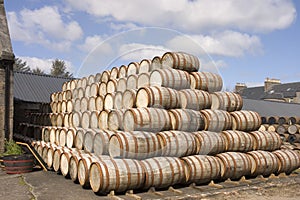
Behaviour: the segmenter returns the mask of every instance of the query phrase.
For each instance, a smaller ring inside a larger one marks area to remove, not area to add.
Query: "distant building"
[[[235,87],[235,92],[240,94],[244,99],[263,100],[292,103],[300,103],[300,82],[287,83],[283,84],[277,79],[272,79],[266,78],[265,83],[264,81],[264,86],[253,87],[249,87],[249,88],[243,83],[237,83]]]

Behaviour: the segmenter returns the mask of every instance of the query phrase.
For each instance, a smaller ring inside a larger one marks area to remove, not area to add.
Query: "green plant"
[[[15,155],[22,155],[23,153],[23,151],[21,147],[12,140],[10,141],[5,141],[5,149],[6,151],[0,156]]]

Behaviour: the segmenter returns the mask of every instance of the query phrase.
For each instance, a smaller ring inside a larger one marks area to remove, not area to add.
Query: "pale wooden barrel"
[[[172,69],[159,69],[152,71],[150,75],[150,85],[153,86],[160,86],[167,87],[175,89],[186,89],[190,88],[190,76],[188,73],[188,72]]]
[[[157,135],[161,148],[162,152],[162,156],[180,157],[185,156],[196,154],[197,150],[197,145],[198,147],[197,141],[194,135],[188,132],[178,131],[166,131],[162,132],[158,132]]]
[[[204,130],[213,131],[217,132],[225,130],[231,129],[232,125],[232,120],[230,115],[227,111],[219,110],[214,110],[206,109],[200,111],[202,114],[204,118],[204,122],[205,126],[204,125]]]
[[[99,128],[98,120],[100,112],[101,111],[93,110],[95,111],[91,111],[90,116],[90,121],[89,125],[90,123],[90,128]]]
[[[59,143],[58,141],[59,146],[65,146],[66,144],[66,139],[68,128],[62,127],[59,132]]]
[[[114,107],[114,99],[115,93],[110,93],[106,94],[106,95],[104,99],[104,109],[109,110],[113,109]]]
[[[64,113],[67,111],[67,101],[65,100],[64,99],[61,103],[61,112]]]
[[[61,113],[62,109],[61,111],[62,104],[62,101],[58,101],[57,104],[57,113]]]
[[[74,107],[73,111],[80,112],[80,105],[81,99],[77,98],[74,100],[74,104],[73,109]]]
[[[136,100],[137,90],[131,89],[126,89],[123,94],[122,99],[122,104],[124,109],[132,108],[136,107]]]
[[[109,81],[110,77],[110,71],[108,70],[106,70],[102,72],[101,81],[102,82],[107,83]]]
[[[233,130],[250,131],[254,131],[258,130],[261,124],[261,118],[259,114],[257,112],[251,111],[241,110],[243,111],[238,111],[232,112],[230,113],[232,117],[232,128]]]
[[[170,108],[169,113],[171,120],[171,124],[172,130],[176,130],[193,132],[194,131],[203,130],[204,126],[204,120],[202,115],[200,111],[197,111],[189,109],[171,109]]]
[[[82,88],[86,88],[86,87],[88,84],[88,78],[86,77],[82,77],[81,80],[82,80],[81,85]]]
[[[197,110],[207,109],[211,107],[211,101],[212,103],[211,97],[209,93],[205,91],[194,89],[185,89],[179,91],[181,105],[181,109],[182,108]]]
[[[123,107],[123,93],[119,91],[118,90],[115,94],[114,101],[114,109],[122,109]]]
[[[99,83],[100,81],[101,83],[101,78],[102,74],[100,73],[96,73],[95,76],[95,82]]]
[[[249,133],[254,137],[254,142],[253,149],[256,150],[260,150],[273,151],[277,149],[279,149],[282,144],[282,139],[281,141],[280,135],[275,132],[267,131],[254,131]]]
[[[56,117],[56,126],[62,127],[63,126],[65,125],[63,124],[64,120],[63,121],[64,117],[64,114],[62,113],[58,113]]]
[[[136,105],[138,108],[143,107],[153,107],[169,109],[174,108],[180,108],[180,100],[178,91],[170,88],[160,87],[156,86],[153,86],[149,87],[143,87],[138,90],[136,96]]]
[[[279,125],[277,124],[272,124],[274,125],[269,125],[267,131],[276,132],[277,128]]]
[[[64,99],[63,98],[62,92],[58,92],[58,102],[60,102]]]
[[[98,96],[99,92],[99,83],[97,82],[95,82],[91,84],[90,89],[90,96]]]
[[[69,148],[71,148],[75,146],[74,143],[76,135],[76,129],[74,128],[68,128],[67,134],[66,137],[66,146]]]
[[[96,110],[96,96],[92,96],[88,98],[88,109],[89,111],[93,111]]]
[[[49,134],[49,140],[51,144],[55,144],[55,133],[57,129],[57,127],[51,127]]]
[[[150,71],[151,65],[151,60],[147,59],[142,59],[144,60],[140,61],[139,66],[139,74],[144,73],[146,73]]]
[[[183,52],[168,52],[163,55],[161,61],[163,69],[164,68],[171,68],[183,70],[190,72],[194,72],[199,70],[200,64],[200,62],[196,56]]]
[[[96,110],[101,111],[104,109],[104,97],[102,96],[97,96],[95,102],[96,106]]]
[[[126,84],[127,86],[127,79],[125,78],[119,78],[118,81],[117,87],[117,91],[123,92],[127,89]]]
[[[99,85],[98,94],[102,96],[105,96],[107,93],[107,84],[105,82],[101,82]]]
[[[243,102],[242,98],[239,94],[232,92],[215,92],[211,94],[212,103],[211,108],[213,110],[225,110],[229,112],[237,111],[241,110],[243,106]]]
[[[186,178],[187,176],[187,183],[192,183],[201,184],[208,183],[213,180],[217,180],[219,179],[221,175],[221,171],[220,164],[216,157],[212,156],[202,155],[193,155],[191,156],[183,157],[182,159],[187,167]]]
[[[109,144],[109,155],[114,158],[123,158],[140,159],[144,159],[152,157],[160,156],[161,154],[161,147],[158,138],[157,138],[155,133],[139,131],[126,132],[120,131],[114,134],[110,137]]]
[[[83,112],[88,110],[88,103],[89,99],[86,97],[84,97],[80,99],[80,112]]]
[[[280,116],[278,119],[278,123],[279,125],[288,124],[288,118],[290,117],[284,116]]]
[[[207,91],[211,93],[214,92],[221,91],[221,90],[223,86],[223,82],[221,76],[217,74],[209,72],[191,72],[191,77],[190,75],[191,82],[190,80],[191,85],[191,89],[196,89],[203,90]]]
[[[118,67],[113,67],[110,71],[110,79],[117,79],[118,77],[119,70]]]
[[[64,152],[68,152],[72,150],[66,147],[60,147],[62,148],[58,148],[54,151],[53,156],[53,164],[52,164],[54,171],[58,172],[60,169],[60,162],[61,156]]]
[[[84,88],[80,87],[82,88],[78,88],[78,98],[80,99],[84,97],[85,93]]]
[[[80,127],[81,125],[81,121],[82,113],[80,112],[75,112],[77,111],[73,112],[71,116],[71,121],[70,119],[71,123],[72,121],[71,126],[75,128],[76,127]]]
[[[144,159],[146,160],[141,160],[141,163],[145,171],[146,175],[144,187],[146,189],[151,187],[158,188],[165,188],[173,185],[182,183],[186,182],[185,170],[185,166],[182,160],[178,158],[174,157],[153,157],[155,158]]]
[[[122,65],[119,69],[118,77],[120,78],[124,78],[127,77],[127,66],[126,65]]]
[[[138,75],[134,74],[132,74],[127,77],[126,86],[127,89],[137,89],[137,87]]]
[[[49,143],[46,143],[41,146],[42,150],[42,153],[40,155],[45,163],[46,161],[47,163],[48,157],[47,159],[48,154],[47,156],[48,149],[53,145]]]
[[[73,100],[77,98],[78,98],[78,88],[76,88],[72,90],[72,98]]]
[[[55,131],[55,144],[59,145],[59,138],[60,132],[62,128],[63,127],[58,127]]]
[[[293,150],[289,150],[287,149],[285,150],[277,150],[273,152],[277,157],[279,161],[279,168],[276,174],[283,173],[289,174],[300,167],[300,154]]]
[[[88,76],[88,85],[93,85],[91,84],[95,83],[95,75],[92,74]]]
[[[79,150],[82,150],[84,148],[83,144],[84,140],[84,136],[87,130],[86,129],[78,128],[77,127],[76,134],[74,142],[74,146]]]
[[[62,91],[66,91],[67,89],[67,82],[64,82],[62,86]]]
[[[90,85],[87,85],[85,89],[85,93],[84,96],[88,98],[91,96],[90,93]]]
[[[71,157],[74,155],[78,155],[80,153],[75,149],[71,151],[67,151],[62,154],[60,160],[60,170],[63,176],[67,177],[68,176],[69,178],[69,170]]]
[[[108,115],[109,111],[107,110],[102,110],[99,115],[98,118],[98,125],[100,129],[104,130],[108,129]]]
[[[89,129],[85,132],[83,142],[84,151],[88,153],[92,153],[94,152],[94,148],[93,146],[94,142],[94,138],[97,133],[100,132],[100,129]]]
[[[78,152],[81,152],[77,154],[73,154],[70,159],[69,166],[69,174],[72,181],[76,183],[78,182],[78,165],[79,161],[81,158],[81,153],[82,155],[81,151]]]
[[[276,156],[272,153],[267,151],[263,151],[259,150],[260,151],[252,151],[247,153],[247,154],[251,161],[251,176],[253,176],[255,177],[259,175],[268,176],[272,174],[277,172],[279,167],[279,162]]]
[[[289,124],[291,125],[296,124],[300,124],[300,117],[296,116],[291,116],[290,118],[289,116],[288,123]]]
[[[157,56],[156,56],[152,59],[151,64],[150,71],[152,71],[158,69],[162,69],[161,61],[161,57]]]
[[[106,86],[108,87],[106,89],[107,93],[113,93],[117,91],[117,85],[118,81],[115,79],[110,79],[107,84]]]
[[[102,194],[106,194],[112,191],[119,192],[124,192],[131,189],[138,189],[142,188],[145,180],[145,172],[141,165],[139,161],[130,159],[106,159],[101,162],[96,162],[92,163],[90,170],[89,181],[93,192]]]
[[[82,157],[79,161],[78,166],[78,180],[80,185],[84,188],[90,188],[89,175],[89,171],[92,163],[98,161],[98,157],[94,156],[91,154],[82,154]]]
[[[50,105],[52,113],[57,113],[57,102],[51,102]]]
[[[51,127],[47,126],[46,126],[42,128],[42,140],[46,142],[50,142],[50,133]]]
[[[132,130],[147,131],[153,132],[160,131],[169,130],[171,126],[171,120],[169,115],[167,111],[163,109],[153,108],[132,108],[125,111],[123,119],[123,126],[125,131],[134,131]]]
[[[115,110],[111,110],[108,115],[108,129],[114,131],[119,130],[123,130],[123,116],[126,110],[127,109],[113,109]]]
[[[221,178],[225,180],[229,178],[232,180],[236,180],[241,178],[243,176],[249,176],[251,173],[251,161],[249,157],[247,154],[239,152],[224,152],[226,153],[221,153],[216,155],[216,157],[220,159],[219,160],[221,168]]]
[[[259,131],[267,131],[269,126],[268,124],[262,124],[258,130]]]
[[[234,151],[245,152],[252,151],[253,149],[254,143],[254,139],[252,135],[246,132],[240,131],[228,130],[226,131],[222,131],[222,136],[225,138],[226,142],[226,151]]]
[[[58,148],[63,148],[61,147],[56,146],[58,145],[52,144],[51,145],[47,150],[47,160],[45,161],[48,167],[51,168],[53,167],[53,159],[54,151]]]
[[[287,137],[287,141],[292,144],[299,143],[300,143],[300,134],[289,134]]]
[[[193,133],[198,141],[197,143],[199,144],[197,150],[196,154],[205,155],[214,155],[220,153],[225,152],[226,148],[226,141],[224,137],[222,137],[221,133],[217,132],[207,131],[199,131],[197,132],[193,132]]]
[[[50,118],[52,127],[53,126],[57,126],[57,118],[58,114],[56,113],[50,113]]]
[[[148,72],[146,73],[142,73],[138,75],[137,83],[137,87],[138,89],[142,87],[149,87],[150,85],[150,73]]]
[[[128,64],[127,71],[127,77],[131,76],[129,75],[134,75],[139,73],[139,63],[135,62],[132,62]]]
[[[291,134],[295,134],[300,133],[300,125],[298,124],[291,124],[293,125],[288,125],[287,130],[288,133]]]
[[[71,113],[74,109],[74,105],[73,100],[68,100],[67,103],[66,108],[66,112]]]
[[[85,129],[90,128],[90,118],[91,112],[89,111],[85,111],[82,113],[81,122],[81,127]]]
[[[65,91],[65,94],[66,100],[70,100],[73,99],[72,95],[72,91],[73,90],[69,89]]]
[[[98,156],[103,155],[109,155],[109,138],[116,132],[107,130],[102,130],[98,132],[97,132],[95,136],[94,137],[93,145],[94,155]]]

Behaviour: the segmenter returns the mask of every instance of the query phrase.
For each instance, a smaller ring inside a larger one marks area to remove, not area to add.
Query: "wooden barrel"
[[[95,111],[91,111],[90,115],[90,119],[89,124],[90,124],[90,128],[99,128],[98,120],[100,112],[101,111],[93,110]]]
[[[81,159],[79,160],[78,167],[78,180],[80,185],[84,188],[90,188],[89,175],[89,171],[92,164],[94,162],[98,161],[98,157],[88,154],[83,154]]]
[[[229,112],[241,110],[243,106],[243,102],[242,98],[239,94],[232,92],[215,92],[211,94],[212,101],[211,108],[213,110],[225,110]]]
[[[258,150],[273,151],[280,148],[282,141],[280,137],[276,132],[266,131],[254,131],[249,133],[253,136],[254,140],[253,150]]]
[[[50,133],[51,127],[47,126],[46,126],[42,128],[42,140],[46,142],[50,142]]]
[[[92,74],[88,76],[88,83],[86,84],[90,85],[94,83],[95,83],[95,75]]]
[[[108,115],[108,129],[114,131],[119,130],[123,130],[123,117],[126,110],[127,109],[120,109],[122,110],[116,109],[112,110],[111,110]]]
[[[152,71],[158,69],[162,69],[161,61],[161,57],[157,56],[156,56],[152,59],[151,64],[150,71]]]
[[[267,124],[262,124],[258,130],[259,131],[267,131],[269,127],[269,125]]]
[[[150,71],[151,65],[151,60],[147,59],[142,59],[144,60],[140,61],[139,66],[139,74],[144,73],[146,73]]]
[[[75,141],[76,133],[77,133],[75,128],[68,128],[67,134],[66,137],[66,146],[69,148],[71,148],[75,146],[74,141]]]
[[[58,113],[56,117],[56,126],[57,126],[61,127],[65,125],[63,123],[64,121],[64,114],[62,113]]]
[[[81,81],[81,86],[82,88],[86,88],[86,87],[88,84],[88,78],[86,77],[82,77],[81,79],[82,83]]]
[[[59,145],[59,140],[60,132],[62,128],[63,127],[60,127],[56,129],[55,132],[55,144]]]
[[[57,118],[58,114],[56,113],[50,113],[50,118],[52,127],[53,126],[57,126]]]
[[[289,136],[288,134],[287,141],[292,144],[296,143],[300,143],[300,134],[290,134]]]
[[[89,111],[93,111],[96,110],[96,96],[92,96],[88,98],[88,109]]]
[[[57,113],[57,102],[51,102],[50,105],[52,113]]]
[[[72,181],[76,183],[78,183],[78,165],[80,158],[81,160],[81,154],[83,154],[79,151],[81,153],[76,154],[72,154],[71,158],[70,156],[69,169],[69,175]]]
[[[64,99],[61,103],[61,113],[65,113],[67,110],[67,101],[65,100]]]
[[[122,104],[124,109],[132,108],[136,107],[136,100],[137,90],[131,89],[126,89],[123,94],[122,100]]]
[[[127,77],[127,66],[126,65],[122,65],[119,69],[118,76],[119,78],[123,78]]]
[[[267,151],[263,151],[259,150],[260,151],[252,151],[247,153],[248,157],[250,158],[251,164],[251,176],[253,176],[255,177],[259,175],[268,176],[272,174],[272,173],[276,173],[278,170],[279,165],[277,157],[272,153]]]
[[[104,107],[104,97],[102,96],[97,96],[95,102],[96,106],[96,110],[98,111],[102,111]]]
[[[70,161],[72,156],[74,155],[78,155],[79,153],[78,151],[74,150],[70,151],[63,152],[62,156],[61,154],[60,163],[60,170],[63,176],[67,177],[68,176],[69,176]]]
[[[138,75],[137,83],[137,87],[138,89],[142,87],[149,87],[150,85],[150,73],[148,72],[146,73],[142,73]]]
[[[123,121],[123,126],[125,131],[132,131],[136,130],[141,131],[146,131],[155,132],[160,131],[169,130],[171,126],[171,120],[167,110],[155,108],[130,108],[132,109],[127,109],[124,114]]]
[[[211,97],[209,93],[205,91],[194,89],[185,89],[179,91],[181,106],[181,108],[191,109],[200,111],[198,110],[206,109],[211,107]]]
[[[223,86],[223,82],[221,76],[217,74],[209,72],[191,72],[190,81],[191,85],[191,89],[196,89],[203,90],[207,91],[211,93],[214,92],[221,91],[221,90]]]
[[[86,129],[78,128],[77,128],[76,132],[76,136],[74,141],[74,145],[78,150],[82,150],[84,148],[83,144],[84,140],[84,136],[87,130]]]
[[[97,133],[100,132],[100,129],[88,129],[85,133],[84,135],[83,142],[84,151],[88,153],[93,153],[94,151],[94,138]]]
[[[115,94],[114,101],[114,109],[122,109],[123,107],[123,93],[119,91],[118,90]]]
[[[84,96],[88,98],[91,96],[90,93],[90,85],[87,85],[84,91],[85,92]]]
[[[127,79],[125,78],[119,78],[118,81],[117,87],[117,91],[123,92],[127,89],[126,84],[127,86]]]
[[[174,108],[180,108],[181,105],[178,91],[175,90],[170,88],[160,87],[156,86],[152,86],[150,87],[143,87],[138,90],[136,96],[136,105],[138,108],[143,107],[153,107],[169,109]]]
[[[113,109],[114,107],[114,99],[115,93],[109,93],[105,95],[104,102],[104,109],[109,110]]]
[[[226,141],[224,137],[222,137],[221,133],[208,131],[200,131],[196,132],[193,132],[193,135],[194,134],[198,144],[199,144],[197,150],[196,154],[207,155],[215,155],[215,154],[224,152],[226,149]]]
[[[94,137],[93,146],[94,155],[98,156],[103,155],[109,155],[109,140],[111,136],[116,132],[107,130],[102,130],[98,132],[97,132]]]
[[[205,123],[204,130],[205,130],[217,132],[231,129],[232,125],[232,120],[230,115],[229,112],[221,110],[214,110],[206,109],[200,111],[202,114],[204,118],[204,125]]]
[[[269,125],[278,124],[277,122],[278,122],[279,117],[277,116],[271,116],[267,118],[268,122]]]
[[[194,155],[190,156],[184,157],[182,159],[187,167],[186,175],[187,179],[187,183],[192,183],[201,184],[208,183],[212,180],[217,180],[220,178],[221,172],[220,164],[216,157],[212,156],[202,155]]]
[[[68,100],[67,103],[66,108],[66,112],[71,113],[74,109],[74,105],[73,100]]]
[[[55,134],[57,127],[51,127],[50,129],[49,136],[49,140],[51,144],[55,144]]]
[[[102,72],[101,78],[101,82],[107,83],[110,79],[110,71],[108,70],[106,70]]]
[[[117,82],[119,82],[115,79],[112,79],[108,81],[107,86],[106,84],[107,90],[106,88],[107,93],[113,93],[117,91]]]
[[[97,82],[93,83],[92,83],[90,87],[90,95],[93,96],[98,96],[99,92],[99,83]]]
[[[127,71],[127,77],[129,77],[131,75],[135,75],[139,73],[139,63],[135,62],[132,62],[128,64]]]
[[[90,170],[89,179],[92,190],[96,193],[105,194],[109,193],[111,191],[120,192],[124,192],[131,189],[139,189],[143,186],[145,179],[145,172],[141,165],[139,161],[130,159],[108,159],[92,163]]]
[[[85,93],[84,87],[83,89],[82,87],[77,89],[78,91],[78,98],[80,99],[84,97]]]
[[[89,98],[85,97],[84,97],[80,99],[80,112],[83,112],[88,110],[88,106]]]
[[[58,145],[52,144],[51,145],[47,147],[47,160],[44,160],[48,167],[51,168],[53,167],[53,159],[54,151],[58,148],[63,148],[61,147],[56,146]]]
[[[157,137],[159,141],[161,147],[162,155],[163,156],[179,157],[191,155],[195,154],[197,152],[198,140],[196,140],[195,136],[192,134],[188,132],[178,131],[166,131],[162,132],[157,132]]]
[[[109,111],[107,110],[102,110],[99,115],[98,118],[98,124],[99,128],[103,130],[108,129],[108,115]]]
[[[58,141],[59,146],[65,146],[66,144],[66,139],[68,128],[62,127],[59,132],[59,143]]]
[[[60,147],[62,148],[57,148],[54,150],[53,157],[53,163],[52,165],[55,172],[58,172],[60,169],[60,162],[61,156],[64,152],[68,152],[72,150],[66,147]]]
[[[267,124],[267,117],[263,116],[261,116],[261,120],[263,125],[266,124]]]
[[[246,152],[251,151],[253,150],[254,140],[253,136],[250,134],[246,132],[240,131],[229,130],[227,131],[223,131],[222,134],[226,141],[226,151],[233,151]]]
[[[289,125],[287,128],[287,132],[290,134],[295,134],[300,133],[300,125],[298,124],[292,124],[294,125]]]
[[[81,121],[82,113],[80,112],[76,112],[76,111],[72,113],[71,118],[71,125],[70,123],[71,127],[77,128],[75,127],[80,127],[81,125]]]
[[[274,125],[269,125],[267,131],[276,132],[279,125],[277,124],[272,124]]]
[[[251,161],[249,157],[247,154],[239,152],[224,152],[226,153],[217,154],[216,157],[220,159],[219,160],[221,168],[221,177],[224,181],[225,180],[229,178],[232,180],[236,180],[241,178],[243,176],[249,176],[251,173]]]
[[[278,123],[279,125],[288,124],[288,121],[289,117],[284,116],[280,116],[278,119]]]
[[[199,70],[200,64],[200,62],[196,56],[183,52],[168,52],[163,55],[161,61],[163,69],[164,68],[171,68],[183,70],[190,72],[194,72]]]
[[[232,117],[232,128],[233,130],[248,131],[254,131],[258,130],[261,125],[261,118],[257,112],[251,111],[241,110],[243,111],[238,111],[232,112],[230,113]]]
[[[110,71],[110,79],[117,79],[118,77],[119,70],[118,67],[113,67]]]
[[[30,172],[33,170],[34,159],[33,155],[29,154],[26,154],[22,155],[12,155],[4,156],[3,159],[3,163],[5,167],[5,170],[7,174],[18,174]]]
[[[138,75],[134,74],[132,74],[127,77],[126,86],[127,89],[137,89],[137,87]]]
[[[144,159],[146,160],[141,160],[141,163],[145,171],[146,176],[145,179],[145,183],[144,188],[146,189],[151,187],[158,188],[164,188],[177,184],[186,182],[185,170],[185,166],[182,160],[178,158],[174,157],[153,157],[155,158]]]
[[[158,86],[167,87],[179,90],[182,89],[186,89],[190,88],[190,76],[187,72],[173,69],[157,69],[153,71],[152,71],[150,75],[150,85],[153,86]]]
[[[107,84],[105,82],[101,82],[99,85],[98,94],[102,96],[105,96],[107,93]]]
[[[97,83],[101,82],[101,78],[102,74],[100,73],[96,73],[95,76],[95,82]]]
[[[109,155],[114,158],[123,158],[140,159],[144,159],[152,157],[160,156],[161,154],[161,147],[158,138],[157,138],[155,133],[139,131],[126,132],[120,131],[114,134],[110,137],[109,144]]]
[[[171,109],[170,108],[169,113],[171,120],[171,129],[174,130],[187,131],[191,132],[201,130],[203,130],[204,126],[204,120],[202,115],[200,111],[197,111],[189,109]]]
[[[80,105],[81,99],[77,98],[74,100],[73,111],[80,112]]]
[[[81,121],[81,127],[85,129],[90,128],[90,118],[91,112],[86,110],[86,112],[85,110],[82,114]]]
[[[295,152],[295,151],[286,149],[288,150],[277,150],[273,152],[277,157],[279,160],[279,167],[277,173],[277,174],[282,173],[284,173],[289,174],[300,167],[300,154]]]
[[[278,125],[277,129],[276,130],[277,133],[279,134],[283,134],[288,132],[288,129],[289,125],[285,124],[281,124],[283,125]]]

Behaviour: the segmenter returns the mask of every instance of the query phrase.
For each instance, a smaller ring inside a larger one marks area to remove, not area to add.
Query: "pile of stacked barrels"
[[[268,176],[272,174],[289,173],[300,167],[300,156],[297,152],[290,150],[280,150],[282,142],[278,134],[272,131],[258,131],[261,124],[261,118],[257,112],[242,110],[243,102],[239,95],[231,92],[222,92],[223,83],[221,77],[215,73],[199,71],[200,63],[197,57],[184,52],[168,52],[163,55],[139,62],[133,62],[126,66],[116,67],[98,74],[67,82],[63,86],[61,91],[51,95],[51,104],[52,112],[49,116],[52,126],[43,126],[41,140],[32,143],[49,167],[85,187],[90,188],[97,194],[106,194],[111,192],[142,191],[152,188],[158,189],[167,188],[174,185],[205,184],[212,181],[233,180],[238,180],[242,177],[255,177],[259,175]]]
[[[300,117],[294,116],[288,116],[290,117],[284,116],[270,116],[268,117],[261,117],[262,121],[262,124],[259,130],[266,130],[276,132],[279,134],[283,142],[288,142],[292,144],[296,144],[296,145],[300,144]]]

